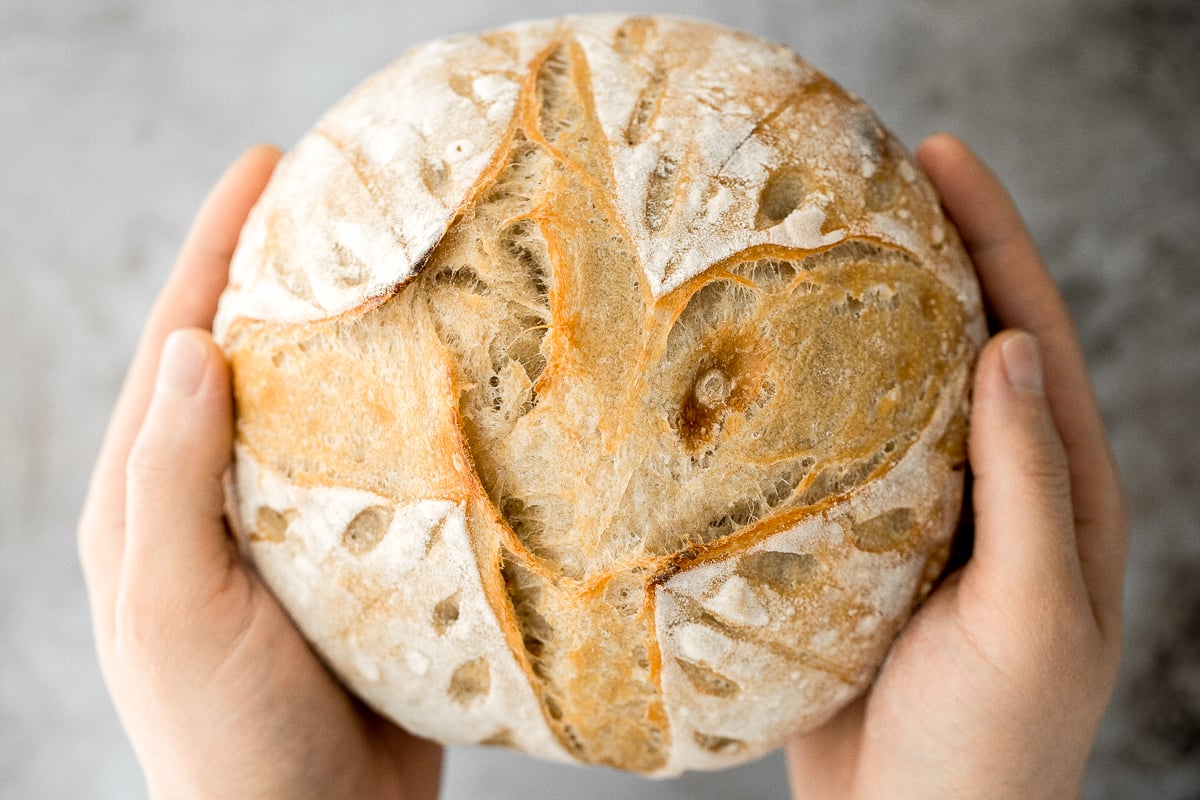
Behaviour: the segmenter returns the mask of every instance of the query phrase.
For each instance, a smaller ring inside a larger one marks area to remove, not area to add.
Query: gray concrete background
[[[417,41],[520,19],[610,8],[594,2],[381,2],[153,2],[149,0],[0,0],[0,631],[0,796],[7,798],[142,797],[141,778],[104,691],[92,650],[72,531],[91,462],[140,324],[197,204],[223,167],[248,145],[267,138],[288,146],[342,93]],[[1075,313],[1129,493],[1135,525],[1128,588],[1127,654],[1119,690],[1093,755],[1087,797],[1198,799],[1200,789],[1200,400],[1200,5],[1192,0],[1069,2],[1060,0],[727,2],[659,2],[653,10],[709,17],[784,41],[869,102],[910,147],[937,129],[953,130],[974,145],[1005,179],[1026,215]],[[778,756],[729,773],[656,784],[605,772],[543,765],[505,752],[453,749],[444,782],[446,798],[566,797],[747,798],[783,796],[786,779]]]

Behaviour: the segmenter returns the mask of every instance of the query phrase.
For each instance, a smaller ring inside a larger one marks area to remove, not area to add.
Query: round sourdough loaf
[[[244,229],[215,329],[232,362],[238,415],[232,521],[259,571],[323,658],[369,705],[415,733],[441,741],[500,744],[550,758],[662,775],[741,763],[826,720],[867,687],[894,637],[941,570],[960,509],[970,367],[985,333],[974,272],[930,185],[870,110],[782,46],[708,24],[671,18],[599,16],[529,24],[425,44],[365,83],[327,114],[281,163]]]

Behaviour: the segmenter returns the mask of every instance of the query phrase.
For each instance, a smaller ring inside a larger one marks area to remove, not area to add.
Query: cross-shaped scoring
[[[752,757],[786,726],[817,721],[867,683],[888,641],[943,564],[961,474],[965,379],[978,337],[978,310],[909,251],[870,229],[881,214],[940,219],[927,194],[909,190],[903,150],[830,82],[818,78],[763,115],[752,135],[785,150],[806,103],[838,106],[854,124],[842,134],[870,157],[852,197],[829,204],[811,248],[762,241],[725,256],[676,285],[654,279],[627,219],[605,129],[596,114],[589,60],[573,37],[559,32],[529,65],[507,133],[458,214],[420,268],[397,291],[325,320],[296,323],[235,319],[226,336],[235,371],[240,455],[296,486],[342,487],[380,499],[340,522],[338,553],[312,565],[314,580],[335,580],[354,602],[359,618],[327,632],[309,628],[319,647],[338,650],[322,637],[355,642],[344,671],[379,683],[379,667],[362,667],[362,651],[412,667],[421,643],[381,644],[388,622],[414,614],[381,574],[348,574],[391,538],[406,536],[396,511],[436,499],[460,508],[481,591],[559,746],[577,759],[650,773]],[[792,154],[759,183],[750,227],[767,232],[804,212],[811,197],[834,196],[825,165]],[[678,228],[693,187],[676,157],[656,167],[644,191],[643,230]],[[242,506],[256,558],[268,561],[300,528],[296,500]],[[488,657],[463,658],[435,690],[460,709],[483,707],[499,685]],[[421,607],[425,637],[451,636],[471,600],[460,576],[447,576],[443,593]],[[661,69],[651,73],[625,128],[625,144],[651,134],[670,81]],[[369,189],[374,167],[352,141],[318,127]],[[801,673],[821,675],[781,712],[761,687],[796,684]],[[652,22],[635,20],[620,29],[613,48],[650,48]],[[493,724],[479,739],[538,750],[519,730]],[[885,486],[893,494],[852,510],[847,499]],[[428,558],[441,523],[428,522],[421,539]],[[681,687],[692,709],[670,707],[671,686]],[[294,549],[266,571],[275,574],[300,558]],[[732,642],[761,654],[739,663]],[[312,604],[313,590],[292,595],[294,604]],[[715,29],[697,25],[691,36],[702,41]],[[695,756],[678,755],[683,731]],[[959,247],[943,230],[939,251]],[[768,735],[748,735],[758,715]]]

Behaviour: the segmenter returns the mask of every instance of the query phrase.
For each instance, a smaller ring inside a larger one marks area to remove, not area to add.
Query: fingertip
[[[1030,404],[1049,415],[1049,408],[1045,401],[1043,358],[1040,345],[1034,335],[1021,329],[1007,329],[999,332],[988,341],[981,352],[976,365],[973,401],[978,415],[992,416],[993,407],[1002,409],[1015,400],[1026,398],[1026,405]]]
[[[915,154],[919,163],[936,185],[944,200],[954,201],[957,197],[947,197],[947,194],[956,194],[960,186],[978,185],[981,178],[991,178],[992,174],[978,155],[956,135],[940,131],[928,137],[919,145]]]
[[[265,141],[257,144],[244,151],[240,157],[239,162],[249,163],[260,169],[272,170],[283,155],[284,150],[273,142]]]
[[[134,448],[144,459],[147,448],[159,458],[178,456],[185,450],[204,463],[219,458],[227,445],[219,443],[228,438],[232,415],[228,368],[222,352],[207,331],[195,328],[173,330],[167,337],[160,355],[153,396]]]
[[[930,177],[943,196],[956,185],[956,179],[960,176],[970,176],[971,181],[977,179],[977,170],[986,170],[982,160],[961,138],[946,132],[939,132],[928,137],[919,145],[915,154],[918,162]]]
[[[255,153],[261,153],[269,157],[278,158],[283,153],[283,148],[274,142],[269,140],[264,140],[251,147],[248,152]]]
[[[1000,353],[1006,378],[1010,388],[1020,394],[1026,394],[1041,398],[1045,395],[1042,361],[1036,339],[1030,334],[1023,331],[1013,331],[1010,335],[1005,337],[1000,346]]]
[[[195,329],[179,329],[170,333],[166,339],[162,348],[155,386],[156,393],[176,396],[182,398],[189,398],[195,395],[204,379],[211,350]]]
[[[216,344],[209,332],[198,328],[181,328],[171,332],[165,340],[161,350],[155,384],[155,394],[185,399],[193,398],[204,390],[210,382],[219,381],[227,372],[223,352]]]
[[[225,170],[205,201],[207,207],[214,197],[220,200],[219,205],[227,205],[232,200],[247,195],[252,195],[251,200],[255,199],[283,154],[279,147],[269,142],[261,142],[242,151],[238,156]],[[199,217],[208,209],[202,207]]]
[[[924,167],[929,161],[937,161],[956,150],[961,151],[967,149],[964,143],[956,136],[947,132],[937,132],[927,137],[918,145],[915,154]]]

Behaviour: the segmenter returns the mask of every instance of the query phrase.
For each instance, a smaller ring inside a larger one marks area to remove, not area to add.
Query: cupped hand
[[[1115,683],[1119,659],[1122,589],[1128,526],[1119,483],[1072,322],[1012,201],[989,170],[959,140],[941,134],[926,141],[916,155],[937,188],[974,261],[991,317],[1003,329],[982,351],[975,376],[968,456],[973,474],[974,550],[968,562],[930,595],[898,639],[869,693],[816,732],[794,738],[786,747],[793,797],[807,800],[861,798],[1063,798],[1079,796],[1086,761]]]
[[[392,726],[351,698],[317,659],[267,589],[243,561],[223,521],[222,476],[229,464],[232,444],[231,387],[226,361],[208,333],[240,228],[280,157],[278,150],[263,145],[246,153],[229,169],[205,201],[184,244],[176,266],[151,313],[104,440],[79,524],[79,550],[87,585],[100,664],[118,712],[142,766],[152,798],[427,798],[437,794],[441,749]]]

